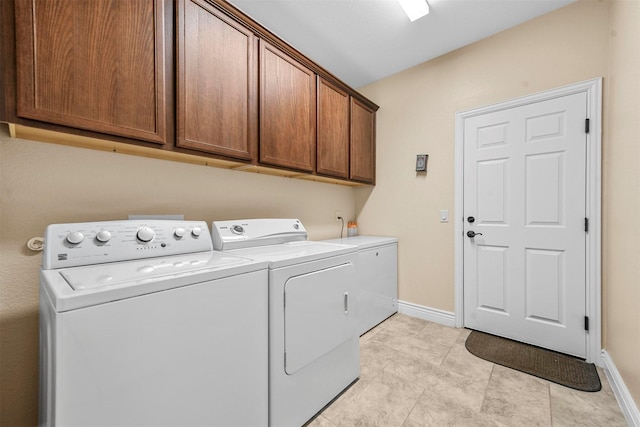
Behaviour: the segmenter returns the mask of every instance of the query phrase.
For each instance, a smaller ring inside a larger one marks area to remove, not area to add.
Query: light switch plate
[[[448,210],[440,210],[440,222],[445,223],[449,222],[448,221],[448,217],[449,213]]]

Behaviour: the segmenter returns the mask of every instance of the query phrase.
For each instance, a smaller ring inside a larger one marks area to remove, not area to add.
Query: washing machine
[[[346,245],[309,241],[303,224],[298,219],[251,219],[213,222],[212,229],[214,249],[238,256],[268,261],[269,317],[269,420],[272,427],[300,427],[359,378],[359,345],[357,327],[357,278],[356,273],[358,258],[357,247]]]
[[[114,221],[50,225],[46,230],[40,288],[40,426],[268,426],[268,347],[267,264],[212,250],[211,236],[206,223],[197,221],[142,220],[138,221]]]

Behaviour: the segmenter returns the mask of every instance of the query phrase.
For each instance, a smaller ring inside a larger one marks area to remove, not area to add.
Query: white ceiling
[[[577,0],[427,0],[431,8],[430,14],[411,23],[395,0],[227,0],[232,4],[351,86],[359,87],[406,69],[572,3]]]

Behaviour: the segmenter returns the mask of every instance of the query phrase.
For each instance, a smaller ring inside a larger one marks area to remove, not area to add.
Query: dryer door
[[[357,335],[356,326],[355,299],[356,282],[355,265],[347,263],[293,277],[287,280],[284,287],[285,313],[285,372],[290,375]]]

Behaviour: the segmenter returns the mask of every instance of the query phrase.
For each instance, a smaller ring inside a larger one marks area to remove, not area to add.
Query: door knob
[[[481,233],[477,233],[471,230],[466,233],[469,238],[473,238],[477,235],[484,235]]]

